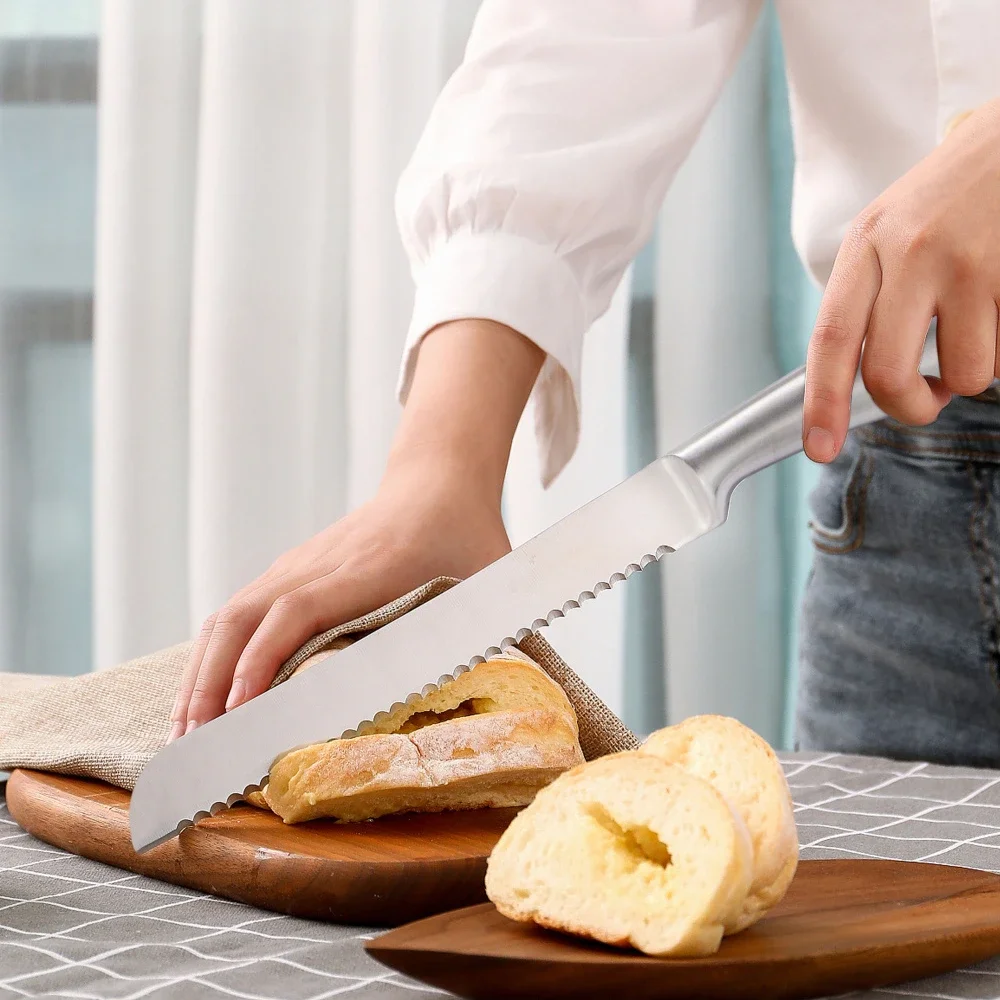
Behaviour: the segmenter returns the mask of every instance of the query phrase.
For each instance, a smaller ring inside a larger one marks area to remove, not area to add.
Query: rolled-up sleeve
[[[470,37],[464,61],[442,91],[396,193],[397,220],[416,284],[415,305],[400,376],[399,395],[405,402],[422,337],[440,323],[461,318],[486,318],[508,325],[538,344],[548,355],[533,393],[543,481],[550,482],[573,455],[579,435],[580,376],[583,336],[592,323],[605,312],[627,266],[650,235],[664,194],[740,53],[761,7],[755,0],[484,0]]]

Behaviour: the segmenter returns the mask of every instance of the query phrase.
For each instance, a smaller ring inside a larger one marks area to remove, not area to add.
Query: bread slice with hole
[[[739,915],[752,877],[752,850],[746,826],[722,795],[712,785],[657,757],[639,752],[624,752],[592,761],[559,777],[513,820],[488,859],[486,893],[504,916],[620,946],[632,946],[651,955],[698,956],[716,952],[725,930]]]
[[[575,712],[560,686],[527,657],[514,650],[470,669],[428,694],[380,714],[359,736],[304,747],[285,755],[273,765],[264,791],[251,797],[252,804],[269,808],[290,824],[323,817],[344,821],[359,821],[401,812],[427,812],[527,805],[539,790],[565,771],[583,761]]]
[[[640,752],[656,756],[712,784],[738,812],[747,827],[753,847],[753,876],[747,896],[735,922],[726,931],[735,932],[748,927],[782,899],[794,875],[798,860],[798,842],[790,791],[779,761],[768,743],[736,719],[714,715],[701,715],[655,732],[640,746]]]

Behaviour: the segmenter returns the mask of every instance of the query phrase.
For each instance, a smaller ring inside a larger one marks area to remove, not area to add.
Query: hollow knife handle
[[[695,472],[714,499],[720,521],[725,520],[733,490],[745,478],[802,450],[801,438],[805,383],[804,366],[779,379],[671,454],[681,459]],[[859,374],[855,381],[851,405],[850,424],[852,428],[881,419],[885,416],[868,393]],[[926,342],[919,369],[924,375],[939,375],[939,368],[933,329]]]

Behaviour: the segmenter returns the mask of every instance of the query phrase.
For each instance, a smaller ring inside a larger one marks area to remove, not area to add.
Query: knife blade
[[[408,696],[427,691],[617,583],[670,548],[677,548],[707,530],[712,509],[696,478],[680,460],[667,460],[648,467],[471,577],[290,680],[164,747],[145,767],[133,791],[130,808],[131,836],[136,851],[145,851],[174,835],[184,826],[245,796],[262,783],[276,758],[296,747],[354,734],[377,715]]]
[[[674,453],[656,461],[463,582],[294,678],[164,747],[144,768],[132,793],[130,813],[131,842],[138,853],[148,850],[200,819],[235,803],[263,784],[274,761],[296,747],[356,735],[392,705],[427,692],[603,592],[666,553],[677,550],[725,521],[734,487],[746,477],[799,450],[805,370],[799,369],[772,385]],[[852,403],[852,427],[882,417],[858,379]],[[931,340],[920,370],[935,372],[936,357]]]

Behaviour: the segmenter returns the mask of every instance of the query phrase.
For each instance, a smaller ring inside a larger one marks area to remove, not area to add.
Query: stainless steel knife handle
[[[695,472],[712,497],[719,522],[726,520],[732,491],[745,478],[800,451],[805,382],[804,366],[777,381],[698,435],[672,454],[681,459]],[[868,393],[859,374],[855,382],[852,398],[850,424],[852,428],[881,419],[885,416]],[[933,328],[926,342],[919,369],[924,375],[939,375],[939,369]]]

